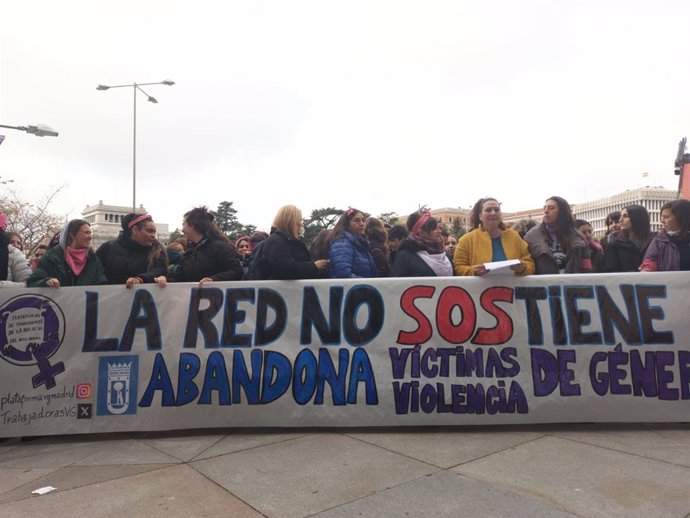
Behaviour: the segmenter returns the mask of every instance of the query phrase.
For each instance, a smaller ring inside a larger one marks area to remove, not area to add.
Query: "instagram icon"
[[[76,390],[77,398],[81,400],[86,399],[90,399],[92,396],[92,387],[90,383],[81,383],[76,386]]]

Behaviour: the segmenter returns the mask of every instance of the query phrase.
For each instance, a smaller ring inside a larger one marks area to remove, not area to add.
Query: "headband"
[[[350,217],[354,214],[361,211],[349,206],[346,212],[346,216],[349,217]]]
[[[430,209],[422,208],[423,213],[421,217],[416,222],[412,229],[412,234],[418,234],[421,230],[424,225],[428,222],[428,220],[432,218],[432,216],[429,210]]]
[[[129,230],[130,230],[137,224],[148,219],[148,220],[152,220],[152,219],[151,215],[147,214],[142,214],[127,224]]]

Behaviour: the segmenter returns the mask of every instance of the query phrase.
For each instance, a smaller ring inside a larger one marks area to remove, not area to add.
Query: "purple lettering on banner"
[[[679,359],[679,366],[681,394],[681,399],[685,400],[690,399],[690,351],[679,351],[678,357]]]
[[[597,395],[604,396],[608,391],[609,376],[607,370],[597,374],[597,366],[600,364],[605,362],[607,358],[607,352],[595,352],[590,361],[589,372],[590,381],[593,389]]]
[[[535,396],[540,397],[546,396],[550,394],[560,385],[560,395],[565,397],[579,395],[581,393],[579,384],[575,383],[571,383],[574,379],[574,371],[568,367],[568,364],[576,362],[576,354],[574,350],[559,350],[556,356],[545,350],[541,349],[531,349],[530,353],[531,357],[532,373]]]
[[[531,349],[530,351],[533,383],[535,396],[540,397],[546,396],[552,393],[558,385],[558,371],[557,358],[548,351],[540,349]]]
[[[576,350],[560,350],[557,352],[558,364],[558,368],[560,383],[560,394],[563,396],[574,396],[582,394],[578,383],[571,383],[574,379],[574,371],[568,367],[568,363],[575,363],[576,359]]]
[[[608,363],[610,386],[610,392],[613,394],[630,394],[632,391],[629,384],[621,384],[620,381],[624,380],[627,376],[627,371],[623,369],[619,368],[619,366],[628,364],[629,353],[622,351],[622,346],[619,344],[614,350],[609,353]]]
[[[656,373],[655,352],[651,351],[646,351],[644,355],[644,364],[642,360],[641,353],[637,348],[630,351],[630,368],[633,394],[636,396],[656,397],[658,395],[656,379]]]
[[[659,399],[664,400],[679,400],[679,393],[678,389],[668,387],[668,384],[673,382],[673,373],[666,370],[666,366],[672,366],[675,361],[675,356],[673,352],[663,351],[657,351],[656,356],[657,375],[659,390]]]

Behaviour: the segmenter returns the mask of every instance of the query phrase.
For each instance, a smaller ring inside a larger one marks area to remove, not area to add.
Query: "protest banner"
[[[0,290],[0,437],[60,434],[226,427],[389,426],[512,424],[560,422],[690,422],[690,320],[688,316],[690,275],[681,272],[480,278],[342,279],[315,281],[209,283],[200,289],[196,284],[142,285],[130,291],[121,286]]]

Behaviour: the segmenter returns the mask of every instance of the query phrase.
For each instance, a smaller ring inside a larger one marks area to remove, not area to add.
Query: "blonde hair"
[[[300,209],[293,205],[286,205],[279,209],[274,219],[272,226],[281,231],[287,234],[295,237],[299,236],[302,226],[302,214]]]

